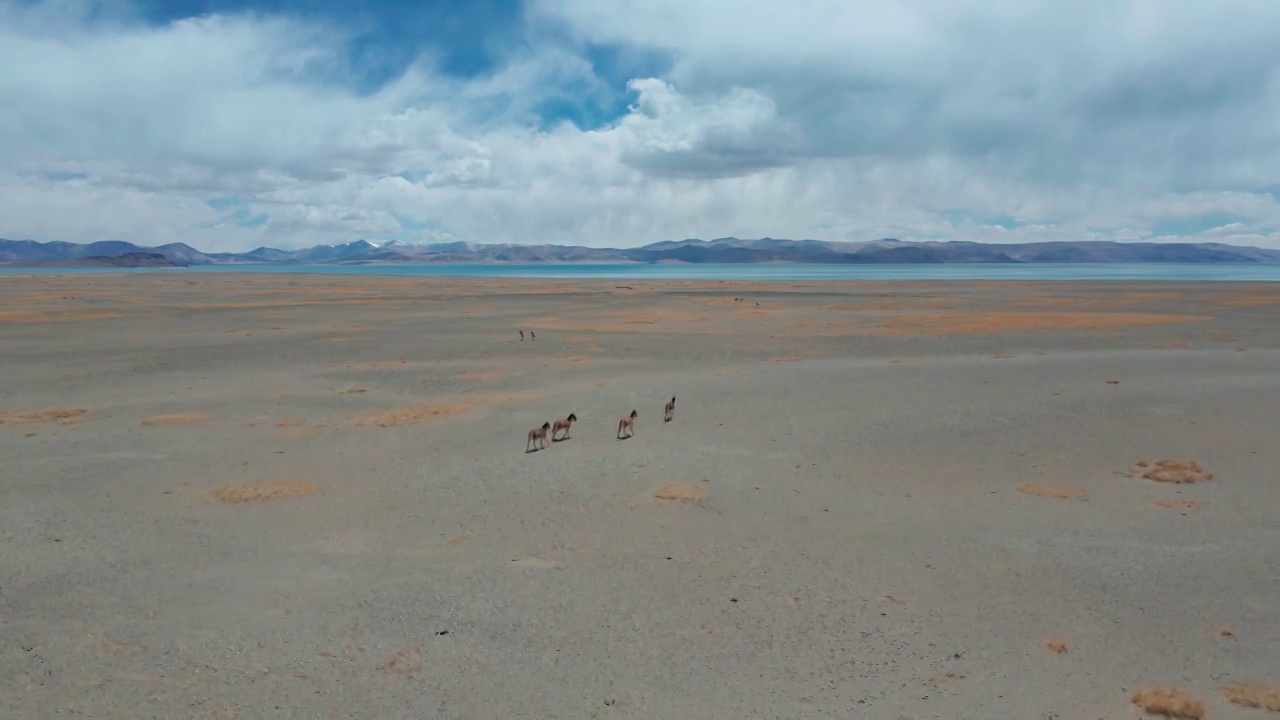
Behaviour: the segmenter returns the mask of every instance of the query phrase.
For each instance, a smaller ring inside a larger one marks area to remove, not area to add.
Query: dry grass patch
[[[1253,307],[1273,305],[1280,305],[1280,295],[1258,295],[1254,296],[1240,296],[1227,298],[1220,301],[1218,305],[1230,307]]]
[[[355,425],[362,426],[393,427],[418,424],[434,420],[462,414],[472,408],[464,405],[430,404],[421,404],[389,411],[372,411],[356,416]]]
[[[119,313],[77,308],[68,309],[29,309],[0,311],[0,324],[38,324],[60,322],[74,322],[120,318],[125,316]]]
[[[1085,489],[1034,483],[1029,483],[1020,486],[1016,489],[1020,492],[1030,495],[1055,498],[1060,499],[1076,499],[1085,496]]]
[[[0,409],[0,424],[21,424],[51,422],[59,422],[63,424],[72,424],[86,414],[87,410],[78,408],[57,408],[37,411],[8,411]]]
[[[453,377],[457,380],[472,382],[481,382],[496,381],[504,379],[510,374],[504,371],[490,370],[475,370],[458,374]]]
[[[969,313],[920,313],[896,316],[887,321],[881,334],[893,336],[965,334],[994,334],[1023,331],[1052,330],[1103,330],[1124,327],[1199,322],[1213,319],[1206,316],[1150,313],[1116,312],[973,312]]]
[[[356,416],[353,423],[358,426],[396,427],[419,424],[462,414],[483,406],[495,404],[525,402],[541,397],[540,393],[529,392],[500,395],[489,395],[464,397],[452,402],[420,404],[388,411],[369,411]]]
[[[259,482],[244,484],[223,485],[210,490],[211,495],[222,502],[234,504],[296,498],[307,496],[319,491],[319,483],[312,481],[278,481],[276,482]]]
[[[1280,690],[1259,684],[1235,684],[1223,688],[1223,694],[1231,703],[1245,707],[1267,710],[1273,712],[1280,712]]]
[[[694,323],[703,323],[712,320],[714,316],[704,313],[693,313],[676,310],[653,310],[649,311],[606,311],[603,315],[614,318],[619,322],[625,325],[645,325],[673,323],[689,324]]]
[[[1065,654],[1069,652],[1069,646],[1066,641],[1058,639],[1047,640],[1045,644],[1049,651],[1059,654]]]
[[[1182,484],[1187,484],[1206,481],[1214,479],[1214,475],[1194,460],[1186,459],[1163,459],[1155,462],[1153,466],[1147,468],[1142,474],[1144,478],[1156,482]]]
[[[710,495],[709,490],[702,486],[676,482],[663,484],[653,491],[653,497],[657,499],[692,502],[699,502],[707,500]]]
[[[203,412],[194,412],[190,413],[168,414],[150,417],[142,420],[140,424],[144,426],[181,426],[195,424],[203,422],[209,419],[210,415]]]
[[[1130,700],[1148,714],[1160,715],[1170,718],[1178,718],[1186,720],[1199,720],[1205,716],[1206,708],[1203,702],[1191,694],[1172,686],[1159,686],[1150,688],[1135,690]]]

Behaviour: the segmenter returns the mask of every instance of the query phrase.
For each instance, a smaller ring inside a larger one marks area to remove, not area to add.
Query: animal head
[[[543,430],[548,429],[551,427],[551,423],[548,421],[541,426]]]
[[[578,418],[577,417],[575,413],[571,413],[567,416],[567,420],[571,422],[576,422]]]
[[[637,411],[633,409],[630,414],[629,417],[634,419],[634,418],[638,417],[638,415]]]

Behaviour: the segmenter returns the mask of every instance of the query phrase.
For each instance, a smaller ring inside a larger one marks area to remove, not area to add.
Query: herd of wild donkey
[[[552,441],[568,439],[571,426],[577,419],[576,413],[571,413],[566,417],[557,420],[553,423],[545,421],[542,425],[529,430],[527,437],[526,453],[547,448],[547,436],[550,431]],[[630,414],[618,420],[617,439],[624,439],[634,435],[635,421],[638,415],[637,411],[633,409]],[[676,399],[674,395],[664,407],[663,422],[669,422],[673,419]],[[558,439],[555,434],[564,432]]]

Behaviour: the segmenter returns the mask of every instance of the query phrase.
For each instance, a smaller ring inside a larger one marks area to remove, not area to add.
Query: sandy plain
[[[1280,686],[1280,285],[1222,283],[787,283],[578,281],[157,273],[0,277],[0,715],[7,718],[1028,718],[1061,720],[1141,717],[1134,694],[1170,685],[1198,699],[1207,718],[1265,718],[1274,714],[1232,703],[1236,685]],[[1213,479],[1174,484],[1145,479],[1158,459],[1195,459]],[[525,454],[526,430],[575,411],[571,439]],[[638,409],[635,437],[615,440],[618,417]],[[678,396],[674,422],[661,422],[663,403]]]

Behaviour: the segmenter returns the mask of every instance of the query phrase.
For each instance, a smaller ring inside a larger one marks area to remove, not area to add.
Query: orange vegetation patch
[[[0,311],[0,324],[29,324],[84,321],[121,318],[122,314],[104,311],[71,308],[69,309],[29,309]]]
[[[502,371],[492,370],[476,370],[460,373],[454,377],[458,380],[475,382],[494,381],[503,379],[507,377],[508,373]]]
[[[569,362],[581,362],[594,359],[594,356],[590,355],[565,355],[560,358],[561,360]]]
[[[1218,304],[1223,306],[1232,307],[1250,307],[1274,305],[1280,305],[1280,295],[1258,295],[1256,296],[1245,296],[1231,297],[1220,300]]]
[[[1194,460],[1184,459],[1166,459],[1157,461],[1143,472],[1142,477],[1156,482],[1186,484],[1200,482],[1214,479],[1214,475]]]
[[[691,313],[683,311],[669,310],[653,310],[651,311],[610,311],[603,314],[617,319],[621,323],[629,325],[639,324],[643,325],[663,323],[700,323],[709,321],[713,319],[713,315],[702,313]]]
[[[209,491],[214,498],[227,503],[242,503],[297,498],[313,494],[319,490],[319,483],[312,481],[279,481],[275,482],[259,482],[244,484],[218,486]]]
[[[1223,694],[1231,703],[1246,707],[1268,710],[1274,712],[1280,712],[1280,690],[1259,684],[1235,684],[1223,688]]]
[[[704,305],[712,305],[730,307],[736,307],[741,304],[734,297],[704,296],[699,297],[689,297],[688,301],[695,304]]]
[[[1052,652],[1060,654],[1066,654],[1069,650],[1069,646],[1066,641],[1058,639],[1053,639],[1046,641],[1045,646]]]
[[[1198,322],[1210,320],[1207,316],[1149,313],[1107,312],[987,312],[983,313],[922,313],[896,316],[887,321],[885,334],[894,335],[927,334],[993,334],[1022,331],[1051,330],[1095,330],[1134,326]]]
[[[140,424],[146,426],[178,426],[196,424],[208,420],[210,416],[208,413],[200,412],[195,412],[191,413],[169,414],[155,416],[144,419]]]
[[[654,490],[653,495],[656,499],[695,502],[706,501],[710,495],[709,490],[702,486],[676,482],[663,484]]]
[[[1023,298],[1018,300],[1013,303],[1020,306],[1033,307],[1083,307],[1096,305],[1096,301],[1084,298],[1062,297],[1034,297],[1032,298]]]
[[[1171,686],[1160,686],[1151,688],[1135,690],[1131,697],[1131,701],[1147,713],[1188,720],[1199,720],[1205,716],[1206,708],[1203,702],[1187,692]]]
[[[348,298],[325,297],[313,299],[279,300],[270,300],[239,302],[205,303],[195,303],[179,306],[181,309],[206,311],[221,310],[240,310],[305,307],[350,306],[368,306],[403,307],[419,302],[415,299],[387,297],[370,297]]]
[[[1159,507],[1173,509],[1193,509],[1205,505],[1204,501],[1183,499],[1161,499],[1154,501],[1153,504]]]
[[[350,394],[362,394],[368,392],[368,390],[364,388],[354,387],[356,388],[348,388],[341,391],[339,393],[345,395]]]
[[[1031,495],[1056,498],[1061,499],[1075,499],[1083,497],[1085,493],[1084,489],[1080,488],[1067,487],[1033,483],[1029,483],[1020,486],[1016,489],[1020,492]]]
[[[0,409],[0,424],[19,424],[49,422],[60,422],[64,424],[70,424],[75,422],[87,412],[85,409],[75,408],[58,408],[38,411],[8,411]]]
[[[464,397],[453,402],[420,404],[388,411],[370,411],[356,416],[354,422],[358,426],[395,427],[419,424],[462,414],[482,406],[507,402],[511,403],[528,401],[540,397],[540,393],[514,393],[505,395],[493,395]]]

